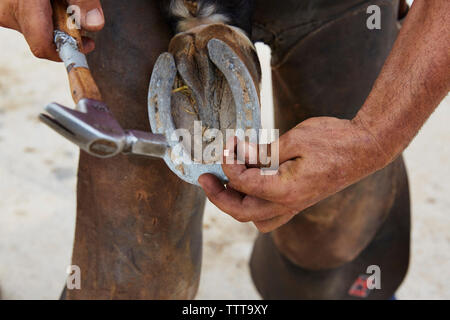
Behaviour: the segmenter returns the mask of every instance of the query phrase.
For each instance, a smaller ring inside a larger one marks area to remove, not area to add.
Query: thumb
[[[101,30],[104,26],[105,22],[104,15],[100,1],[101,0],[69,0],[69,9],[72,15],[75,15],[76,21],[80,23],[81,27],[85,30],[90,31],[97,31]]]

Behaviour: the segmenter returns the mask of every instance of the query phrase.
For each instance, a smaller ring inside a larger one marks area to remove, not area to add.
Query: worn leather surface
[[[75,242],[72,263],[81,267],[82,289],[67,291],[67,299],[192,299],[196,292],[200,273],[201,257],[201,226],[205,199],[200,188],[194,187],[183,182],[170,172],[163,161],[123,156],[101,161],[83,153],[80,158],[78,180],[78,201]],[[103,5],[107,21],[105,29],[94,37],[98,48],[88,57],[91,69],[106,102],[115,116],[123,127],[141,130],[150,130],[147,112],[147,91],[153,65],[160,53],[166,51],[172,35],[155,1],[130,0],[126,1],[104,1]]]
[[[312,271],[294,264],[279,250],[270,234],[260,235],[255,243],[251,260],[251,269],[253,280],[261,295],[266,299],[289,299],[293,300],[300,299],[328,299],[359,300],[364,298],[352,296],[348,294],[350,287],[355,283],[359,276],[367,276],[367,267],[374,265],[379,266],[381,273],[381,290],[371,290],[366,300],[386,300],[392,297],[403,280],[408,268],[409,254],[410,209],[408,183],[402,159],[400,158],[394,164],[398,174],[395,178],[398,183],[396,191],[396,199],[388,213],[388,217],[371,242],[353,261],[332,269]],[[313,240],[308,243],[314,246]]]
[[[383,283],[386,289],[371,296],[381,298],[389,298],[394,292],[406,273],[408,262],[409,230],[409,203],[406,173],[401,158],[388,167],[299,214],[286,225],[268,235],[260,236],[255,245],[251,263],[252,275],[258,289],[264,298],[272,299],[285,298],[299,299],[308,298],[346,298],[346,292],[356,278],[355,272],[365,270],[367,261],[379,265],[387,265],[392,257],[398,257],[397,261],[382,271],[385,276]],[[385,0],[371,1],[288,1],[291,5],[275,7],[270,1],[256,1],[254,41],[263,40],[271,46],[273,51],[272,67],[276,127],[285,132],[307,118],[319,116],[332,116],[345,119],[352,119],[363,104],[390,50],[398,32],[398,2]],[[373,31],[366,28],[367,8],[369,4],[379,5],[382,11],[382,29]],[[290,268],[278,260],[278,255],[290,263]],[[371,248],[384,247],[388,252]],[[395,232],[395,237],[387,234]]]

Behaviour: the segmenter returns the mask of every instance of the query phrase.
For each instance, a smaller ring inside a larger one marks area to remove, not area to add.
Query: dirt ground
[[[35,59],[31,56],[22,37],[16,32],[0,29],[0,120],[0,285],[4,299],[57,299],[65,282],[65,271],[70,262],[75,220],[75,187],[78,150],[71,144],[55,134],[37,120],[37,116],[48,102],[53,101],[71,105],[64,68],[60,65]],[[450,299],[450,168],[450,131],[448,123],[450,116],[450,99],[446,98],[405,153],[406,160],[410,175],[413,215],[412,252],[410,269],[407,278],[397,294],[400,299]],[[198,299],[259,299],[249,275],[248,262],[253,240],[257,233],[252,225],[237,223],[208,203],[204,225],[204,255],[202,276]],[[265,72],[263,98],[264,127],[272,127],[271,110],[270,77],[268,73],[269,57],[267,47],[260,50]]]

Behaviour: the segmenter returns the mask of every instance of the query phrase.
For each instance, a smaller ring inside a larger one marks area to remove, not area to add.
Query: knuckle
[[[265,197],[275,198],[279,198],[282,193],[281,191],[284,190],[284,184],[279,180],[277,176],[273,176],[269,175],[267,176],[263,176],[263,177],[257,187],[258,188],[261,195]]]
[[[49,51],[47,47],[40,45],[32,45],[30,48],[33,55],[38,58],[44,59],[50,57]]]
[[[252,179],[250,176],[250,178],[246,180],[247,191],[253,194],[257,194],[263,196],[265,196],[271,193],[271,184],[269,183],[268,182],[266,178],[256,179]]]
[[[291,190],[287,190],[282,197],[282,203],[288,206],[293,206],[297,203],[299,198],[297,193],[295,190],[289,189]]]
[[[251,217],[250,216],[245,214],[246,213],[239,213],[235,215],[234,218],[238,221],[242,223],[250,222],[251,221]]]
[[[265,184],[262,182],[258,183],[258,182],[253,180],[250,180],[246,181],[246,188],[249,193],[254,194],[258,194],[265,190]]]

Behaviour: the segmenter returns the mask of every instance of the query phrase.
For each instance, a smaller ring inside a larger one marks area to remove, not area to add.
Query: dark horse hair
[[[253,0],[160,0],[162,9],[174,31],[174,32],[187,31],[179,27],[183,20],[190,19],[206,19],[209,17],[215,17],[213,21],[225,23],[239,28],[245,31],[249,36],[251,33],[251,15],[253,7]]]

